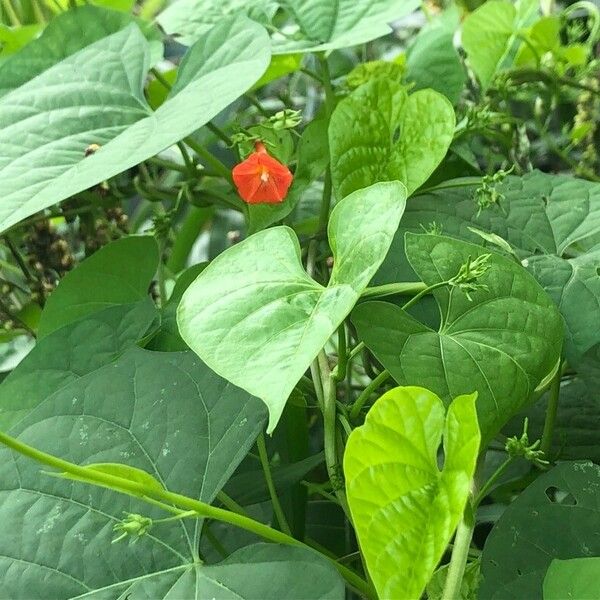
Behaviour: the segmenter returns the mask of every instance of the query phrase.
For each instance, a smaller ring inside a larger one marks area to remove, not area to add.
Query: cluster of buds
[[[530,443],[527,431],[528,427],[528,420],[526,417],[524,421],[523,431],[519,439],[515,436],[507,439],[505,446],[506,451],[510,457],[522,457],[531,462],[537,466],[542,468],[548,465],[550,462],[544,459],[544,452],[538,449],[541,442],[540,440]]]
[[[580,93],[577,100],[576,111],[571,132],[571,138],[574,144],[582,149],[582,153],[576,171],[579,176],[592,178],[595,174],[598,164],[598,155],[595,142],[595,137],[597,130],[597,123],[600,118],[600,103],[598,99],[598,94],[591,91],[585,90]],[[584,83],[590,87],[600,91],[600,87],[596,78],[585,78]]]
[[[83,234],[83,241],[85,245],[87,255],[92,254],[102,247],[125,234],[129,232],[129,224],[128,217],[121,207],[111,207],[104,209],[104,215],[94,219],[91,224],[84,222],[81,223],[80,230]]]
[[[483,254],[472,260],[469,255],[466,262],[461,266],[457,274],[448,281],[448,285],[452,287],[456,287],[462,290],[465,294],[469,301],[472,301],[471,293],[480,290],[488,291],[488,286],[477,281],[489,270],[491,254]]]
[[[502,192],[498,190],[497,186],[503,182],[507,175],[509,175],[513,169],[512,167],[508,170],[501,169],[492,175],[486,175],[482,178],[481,185],[475,190],[474,197],[476,203],[478,207],[478,217],[482,210],[492,206],[498,206],[505,196]]]
[[[119,534],[117,537],[112,540],[113,544],[129,536],[132,536],[134,543],[138,539],[143,536],[149,531],[153,524],[153,520],[152,519],[136,513],[126,513],[125,518],[113,526],[113,531]]]

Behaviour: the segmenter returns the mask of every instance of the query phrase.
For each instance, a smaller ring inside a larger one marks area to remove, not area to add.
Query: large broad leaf
[[[390,23],[407,15],[419,7],[419,0],[338,0],[334,3],[323,2],[322,0],[281,0],[281,3],[293,17],[306,39],[304,51],[324,51],[359,45],[391,33]]]
[[[126,349],[144,337],[158,316],[151,299],[135,303],[109,308],[57,330],[38,342],[34,348],[0,385],[0,429],[6,429],[28,414],[31,410],[51,394],[77,379],[113,361]]]
[[[138,164],[188,135],[212,118],[243,93],[260,77],[268,65],[270,56],[268,35],[259,25],[243,18],[223,22],[211,29],[185,56],[169,99],[153,114],[143,98],[142,87],[150,60],[148,43],[134,24],[77,52],[0,99],[0,178],[5,182],[0,210],[0,231],[5,229],[30,215]],[[84,151],[90,143],[100,144],[101,149],[84,159]]]
[[[352,316],[360,337],[400,384],[425,385],[447,402],[461,394],[478,392],[477,408],[482,436],[485,442],[489,441],[500,429],[529,399],[534,390],[556,365],[562,344],[562,321],[552,301],[527,271],[513,261],[493,253],[490,258],[490,269],[477,281],[488,288],[471,293],[472,301],[461,289],[444,287],[433,292],[440,309],[441,321],[439,331],[435,331],[415,319],[396,305],[384,302],[370,302],[358,305]],[[482,247],[440,236],[410,234],[406,235],[406,254],[413,268],[428,286],[453,278],[470,256],[472,260],[486,252]]]
[[[328,286],[324,288],[306,274],[300,260],[300,246],[294,233],[286,227],[276,227],[259,232],[221,254],[196,280],[187,290],[178,309],[178,322],[182,338],[214,371],[263,400],[269,408],[269,433],[275,428],[288,397],[296,384],[324,345],[351,310],[384,258],[405,206],[405,187],[397,181],[377,184],[348,196],[334,208],[329,219],[328,234],[334,258],[334,269]]]
[[[458,27],[460,15],[457,7],[447,10],[441,15],[423,27],[407,50],[406,59],[406,80],[415,85],[415,89],[425,89],[430,88],[444,95],[455,105],[458,100],[467,80],[465,70],[453,42],[455,32]]]
[[[598,491],[600,487],[600,467],[591,463],[563,463],[542,475],[523,492],[507,507],[487,539],[482,556],[482,569],[483,579],[479,592],[479,600],[521,600],[525,598],[542,598],[542,585],[547,570],[553,559],[564,559],[600,556],[600,507],[598,503]]]
[[[316,553],[309,550],[273,544],[255,544],[239,550],[218,564],[210,565],[191,563],[163,571],[146,577],[133,579],[114,586],[80,595],[72,600],[112,600],[118,597],[130,600],[180,600],[255,600],[259,598],[263,600],[344,600],[345,594],[343,582],[334,568]]]
[[[159,259],[158,246],[154,238],[150,236],[130,236],[112,242],[88,258],[74,270],[68,273],[48,299],[40,318],[38,333],[40,338],[84,316],[115,305],[130,303],[147,298],[150,284],[155,273]]]
[[[277,3],[272,0],[178,0],[168,5],[157,17],[156,20],[166,33],[174,36],[177,41],[187,45],[191,45],[202,37],[213,26],[223,20],[233,16],[244,15],[264,25],[268,25],[277,9]]]
[[[521,27],[528,23],[539,8],[536,0],[517,0],[516,4],[507,0],[489,0],[464,19],[461,37],[462,44],[467,54],[469,63],[484,88],[489,85],[498,69],[506,64],[510,64],[513,58],[515,41]]]
[[[365,424],[351,432],[343,458],[347,493],[353,520],[370,575],[381,598],[419,599],[444,552],[463,514],[469,494],[479,449],[480,438],[475,407],[476,394],[458,397],[450,404],[447,414],[440,398],[428,390],[418,387],[402,387],[393,389],[382,396],[368,412]],[[438,466],[438,451],[443,433],[444,463],[441,471]]]
[[[483,243],[482,238],[468,228],[473,228],[498,235],[507,240],[522,261],[557,304],[566,324],[565,351],[571,365],[579,364],[581,355],[600,342],[600,278],[597,268],[600,263],[600,184],[570,177],[545,174],[536,171],[521,177],[509,177],[497,187],[499,198],[498,202],[480,210],[476,201],[476,186],[449,189],[422,196],[408,206],[399,232],[379,275],[378,283],[396,282],[404,270],[403,235],[404,230],[417,232],[435,222],[443,229],[443,233],[470,241]]]
[[[563,560],[553,560],[549,567],[544,579],[543,588],[544,600],[558,600],[573,599],[600,600],[600,557]]]
[[[342,198],[355,190],[380,181],[401,180],[407,187],[409,195],[425,181],[443,159],[452,140],[455,124],[454,110],[447,98],[431,90],[424,90],[408,95],[404,86],[388,79],[375,79],[359,88],[348,97],[339,103],[332,116],[329,128],[329,142],[333,184],[338,198]]]
[[[84,376],[46,398],[10,431],[12,435],[31,445],[77,464],[123,463],[147,472],[166,488],[210,502],[248,451],[267,418],[261,402],[212,373],[193,353],[155,353],[135,348],[127,350],[118,360]],[[153,518],[166,516],[164,511],[113,491],[40,474],[40,464],[2,448],[0,458],[0,571],[11,576],[3,578],[3,595],[16,599],[68,598],[170,568],[189,566],[197,557],[200,522],[195,519],[155,525],[147,535],[128,547],[125,561],[122,547],[111,545],[112,527],[127,512],[139,513]]]
[[[126,27],[135,20],[130,15],[89,5],[86,5],[61,13],[51,21],[41,35],[9,59],[0,65],[0,96],[16,89],[59,62],[91,44]],[[162,58],[162,45],[159,33],[139,23],[151,43],[152,63]]]

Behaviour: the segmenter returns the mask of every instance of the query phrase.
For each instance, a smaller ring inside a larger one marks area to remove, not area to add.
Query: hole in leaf
[[[549,197],[546,195],[542,195],[542,201],[545,207],[547,207],[549,202]]]
[[[523,576],[521,575],[523,574],[521,569],[517,568],[517,570],[516,571],[519,576]]]
[[[577,499],[569,492],[560,489],[554,486],[550,486],[545,490],[545,494],[550,501],[554,503],[566,506],[573,506],[577,505]]]
[[[397,126],[394,130],[392,136],[392,141],[394,144],[397,143],[400,138],[401,130],[400,126]]]
[[[597,267],[596,269],[596,273],[599,277],[600,275],[600,267]]]

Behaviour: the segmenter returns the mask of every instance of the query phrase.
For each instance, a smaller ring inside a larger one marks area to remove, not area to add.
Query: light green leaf
[[[136,302],[147,297],[150,284],[155,273],[159,259],[158,246],[154,238],[150,236],[128,236],[115,241],[105,246],[84,261],[76,268],[67,274],[49,298],[41,315],[37,334],[42,338],[63,326],[71,323],[84,316],[111,306]]]
[[[263,25],[269,24],[278,7],[274,0],[176,0],[157,16],[156,20],[166,33],[173,36],[180,43],[190,45],[199,40],[212,27],[225,19],[242,15],[250,18]]]
[[[467,54],[469,64],[480,81],[483,88],[487,88],[497,71],[504,66],[509,66],[514,61],[516,50],[521,43],[518,36],[522,29],[534,19],[539,11],[539,2],[535,0],[518,0],[514,3],[508,0],[488,0],[464,19],[461,38],[463,47]]]
[[[591,463],[570,463],[566,462],[541,475],[507,507],[487,538],[482,557],[482,573],[483,577],[478,596],[480,600],[522,600],[526,598],[542,598],[542,588],[545,575],[553,559],[567,559],[600,556],[600,536],[596,535],[600,527],[600,509],[598,503],[598,492],[600,488],[600,467]]]
[[[113,600],[118,597],[130,600],[178,600],[205,600],[209,598],[215,600],[276,600],[343,600],[345,596],[344,585],[334,568],[316,553],[309,550],[274,544],[259,543],[240,549],[218,564],[206,565],[199,562],[187,564],[145,577],[132,580],[77,596],[74,600]]]
[[[430,88],[446,96],[452,103],[456,104],[467,81],[467,75],[453,42],[454,34],[459,25],[459,12],[456,8],[447,10],[441,15],[427,24],[423,27],[407,50],[406,61],[406,81],[415,84],[415,90]]]
[[[566,560],[560,560],[554,559],[550,564],[543,583],[543,594],[544,600],[600,600],[600,587],[598,583],[600,579],[600,556],[591,558],[582,558]]]
[[[5,229],[34,213],[130,168],[168,147],[199,128],[242,94],[262,75],[270,60],[268,35],[260,26],[246,19],[223,22],[211,29],[185,56],[169,99],[153,114],[143,98],[142,87],[150,60],[148,44],[137,27],[132,25],[77,52],[0,99],[0,177],[5,182],[0,210],[0,230]],[[91,142],[103,146],[94,154],[84,159],[84,151]],[[87,106],[81,113],[81,103]]]
[[[419,197],[417,202],[409,204],[399,232],[379,275],[377,283],[396,282],[403,270],[403,235],[406,230],[418,232],[434,221],[441,226],[444,233],[481,244],[480,236],[472,232],[474,228],[500,236],[510,244],[517,255],[559,307],[565,323],[565,353],[572,366],[578,365],[583,354],[600,342],[600,330],[596,325],[600,320],[600,278],[596,269],[600,263],[600,184],[567,176],[552,175],[535,171],[520,177],[509,177],[496,188],[500,198],[497,204],[480,210],[475,201],[477,185],[443,190]]]
[[[33,446],[82,466],[117,462],[145,472],[169,489],[210,503],[248,451],[265,422],[266,412],[261,402],[215,375],[192,353],[158,353],[132,347],[115,361],[82,377],[50,395],[13,428],[10,434]],[[136,513],[156,519],[170,515],[142,501],[98,487],[40,474],[40,464],[2,447],[0,451],[0,570],[14,574],[3,581],[2,594],[14,600],[64,599],[171,568],[190,568],[196,561],[201,522],[195,519],[154,525],[148,533],[124,549],[112,544],[112,526],[123,518],[123,513]]]
[[[408,95],[405,88],[399,83],[383,79],[377,79],[362,86],[340,102],[333,113],[329,127],[329,143],[331,158],[332,178],[337,198],[341,198],[356,190],[380,181],[400,180],[406,185],[409,195],[425,182],[445,156],[453,136],[455,124],[454,111],[449,101],[442,95],[431,90],[424,90]]]
[[[19,50],[39,34],[42,27],[40,23],[10,27],[4,24],[0,23],[0,59],[3,59],[9,55],[13,54]]]
[[[344,469],[348,499],[353,520],[370,575],[381,598],[419,599],[441,558],[463,514],[469,496],[479,448],[480,438],[475,407],[476,394],[457,397],[450,403],[446,416],[443,402],[433,393],[421,387],[399,387],[391,390],[378,399],[368,413],[364,425],[355,429],[349,437],[344,456]],[[438,452],[443,433],[444,465],[441,471],[438,466]]]
[[[40,37],[34,40],[8,60],[0,65],[0,96],[16,89],[61,61],[107,36],[121,30],[134,22],[134,17],[125,14],[88,5],[63,12],[52,19]],[[163,49],[160,35],[156,29],[138,22],[148,40],[152,42],[151,47],[152,63],[161,59]]]
[[[264,230],[235,245],[216,258],[186,291],[178,310],[178,325],[184,341],[217,373],[263,400],[269,408],[269,433],[274,429],[289,395],[314,358],[350,311],[384,258],[405,206],[405,188],[398,181],[377,184],[348,196],[334,208],[329,219],[328,233],[334,259],[333,272],[328,286],[324,288],[306,274],[300,261],[300,247],[295,234],[285,226]]]
[[[81,377],[113,361],[126,349],[132,346],[145,335],[155,322],[158,315],[153,302],[148,298],[136,303],[111,307],[54,331],[38,342],[33,349],[6,378],[0,386],[0,429],[6,430],[25,416],[48,396]]]
[[[338,0],[334,3],[323,2],[322,0],[281,0],[281,4],[293,17],[306,39],[304,51],[326,51],[359,45],[391,33],[390,23],[409,14],[418,8],[421,3],[417,0]]]
[[[555,366],[559,357],[562,343],[562,321],[552,301],[527,271],[513,261],[497,254],[490,254],[490,268],[477,282],[488,287],[471,293],[472,301],[457,287],[438,289],[433,293],[440,309],[441,323],[438,331],[429,328],[395,305],[383,302],[369,302],[358,305],[351,317],[356,326],[359,336],[399,383],[408,385],[423,384],[437,394],[447,403],[458,395],[478,391],[477,406],[482,437],[487,443],[513,415],[522,408],[538,385]],[[447,280],[456,275],[468,258],[474,259],[486,252],[482,247],[436,235],[417,235],[408,233],[406,237],[406,253],[409,261],[421,279],[428,285]]]

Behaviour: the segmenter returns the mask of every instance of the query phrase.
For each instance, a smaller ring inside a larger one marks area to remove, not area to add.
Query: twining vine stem
[[[251,532],[272,542],[300,547],[314,551],[311,547],[287,534],[272,528],[249,517],[202,502],[157,486],[150,486],[139,482],[71,463],[32,447],[0,431],[0,442],[15,451],[34,460],[70,475],[78,481],[107,488],[137,498],[155,505],[159,502],[174,506],[184,511],[193,511],[199,516],[222,521]],[[327,556],[325,556],[350,586],[369,600],[376,600],[376,595],[372,586],[355,572]]]

